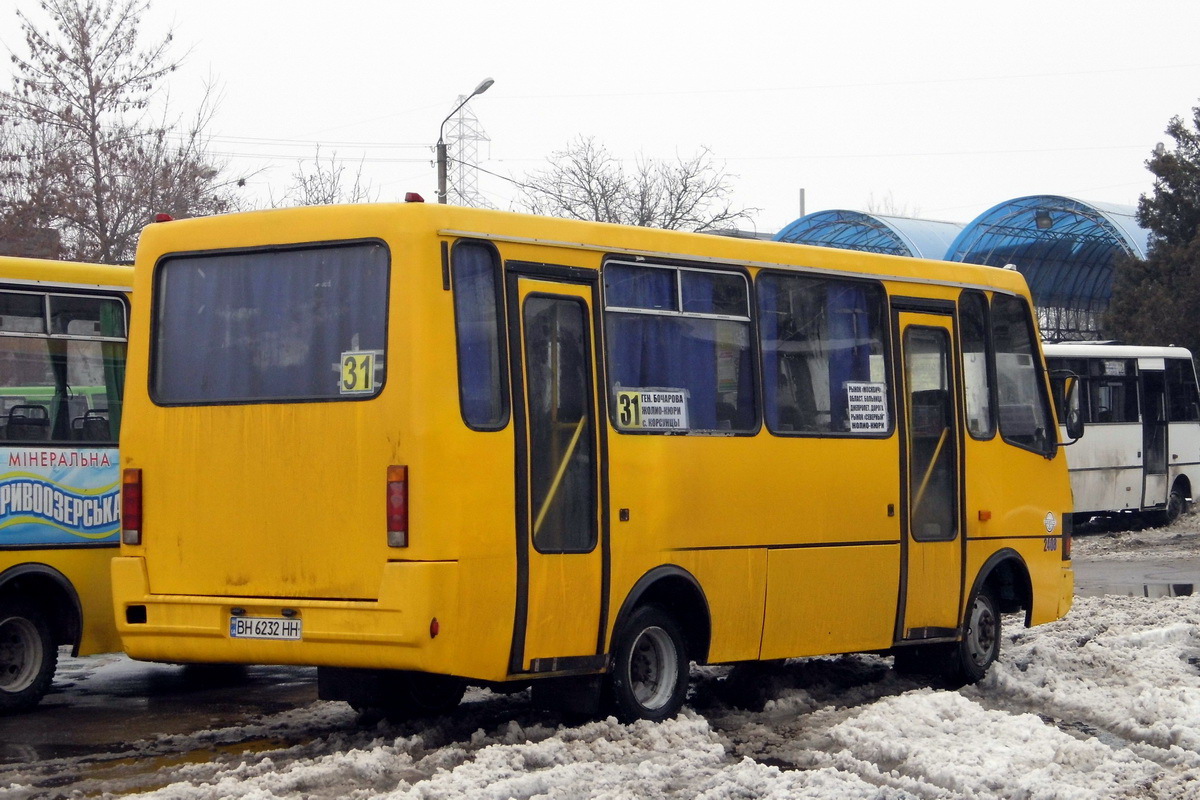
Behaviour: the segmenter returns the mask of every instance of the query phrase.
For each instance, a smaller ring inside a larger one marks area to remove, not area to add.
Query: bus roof
[[[1187,348],[1172,346],[1141,346],[1096,342],[1073,342],[1067,343],[1046,344],[1043,351],[1047,357],[1096,358],[1163,358],[1192,359],[1192,354]]]
[[[300,207],[246,212],[150,224],[143,232],[139,244],[137,263],[154,262],[167,253],[259,247],[296,243],[410,235],[413,230],[448,238],[466,237],[647,258],[673,257],[730,266],[793,267],[851,273],[888,280],[942,283],[999,290],[1028,297],[1027,281],[1016,271],[987,266],[848,251],[843,249],[592,222],[436,204],[404,203]]]
[[[132,266],[104,265],[31,258],[0,256],[0,281],[9,284],[29,284],[31,288],[48,285],[86,289],[114,289],[129,293],[133,284],[134,271]]]

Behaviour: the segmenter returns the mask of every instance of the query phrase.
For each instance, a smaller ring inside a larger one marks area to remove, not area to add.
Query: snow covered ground
[[[1139,530],[1115,530],[1108,532],[1083,533],[1075,538],[1073,554],[1076,560],[1122,560],[1130,558],[1194,558],[1200,556],[1200,510],[1183,516],[1170,526],[1161,528],[1147,528]]]
[[[1107,597],[1080,597],[1065,620],[1027,630],[1008,617],[1001,659],[981,684],[959,690],[933,688],[892,673],[888,658],[865,655],[790,661],[764,670],[695,669],[692,702],[678,718],[664,723],[623,725],[611,719],[576,724],[530,707],[526,695],[504,696],[473,689],[455,715],[399,724],[361,720],[344,704],[318,702],[193,733],[142,739],[102,752],[0,764],[0,796],[17,800],[34,797],[139,795],[184,800],[196,798],[722,798],[1200,798],[1200,597]],[[1076,559],[1103,559],[1172,550],[1195,557],[1200,518],[1192,515],[1166,530],[1078,538]],[[107,656],[70,661],[77,679],[153,667]],[[740,710],[728,701],[750,688],[767,698],[761,710]]]

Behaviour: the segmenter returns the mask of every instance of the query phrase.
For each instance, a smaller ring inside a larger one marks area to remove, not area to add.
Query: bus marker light
[[[407,487],[408,479],[406,466],[393,465],[388,467],[387,474],[386,510],[387,516],[387,539],[389,547],[408,547],[408,496]]]
[[[141,470],[137,468],[128,468],[123,471],[122,498],[122,508],[121,512],[122,526],[121,540],[123,544],[132,545],[140,545],[142,530],[142,493]]]
[[[423,203],[425,202],[423,198],[419,193],[415,192],[406,192],[403,200],[407,203],[412,202],[419,203]]]
[[[436,638],[440,631],[440,626],[438,621],[436,617],[431,620],[429,630],[431,639]]]
[[[173,221],[173,217],[169,214],[165,213],[158,213],[154,215],[154,222],[159,223]]]
[[[991,519],[992,514],[990,510],[980,510],[978,513],[978,517],[979,521],[985,522]]]

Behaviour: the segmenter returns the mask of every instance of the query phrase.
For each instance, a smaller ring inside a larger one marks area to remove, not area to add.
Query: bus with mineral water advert
[[[121,419],[128,308],[133,268],[6,257],[0,257],[0,592],[0,713],[26,709],[38,703],[51,686],[61,646],[78,656],[121,649],[112,611],[110,560],[118,547],[120,478],[117,445]]]
[[[859,651],[889,651],[899,669],[977,681],[997,657],[1003,613],[1022,611],[1026,626],[1061,618],[1072,601],[1070,489],[1029,293],[1020,273],[966,265],[410,202],[264,211],[151,225],[139,243],[122,450],[124,493],[121,555],[113,561],[114,605],[125,651],[146,660],[316,665],[320,696],[398,715],[451,708],[468,684],[533,690],[534,702],[654,720],[675,714],[686,697],[690,664],[723,664]]]
[[[1200,396],[1191,351],[1181,347],[1136,346],[1094,342],[1063,342],[1044,346],[1057,396],[1062,377],[1072,374],[1080,379],[1080,409],[1088,428],[1088,435],[1067,452],[1077,523],[1094,518],[1127,518],[1156,525],[1173,523],[1192,502],[1194,487],[1200,486]]]

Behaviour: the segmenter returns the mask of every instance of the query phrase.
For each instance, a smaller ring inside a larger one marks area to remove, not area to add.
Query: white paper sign
[[[862,433],[886,433],[889,427],[886,384],[863,382],[848,382],[844,384],[846,388],[850,431]]]

